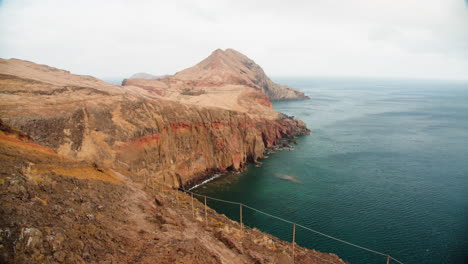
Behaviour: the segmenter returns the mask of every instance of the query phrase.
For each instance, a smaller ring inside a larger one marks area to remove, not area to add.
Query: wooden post
[[[292,252],[293,264],[295,261],[295,246],[296,230],[296,224],[293,224],[293,228],[292,241]]]
[[[390,264],[390,256],[387,255],[386,264]]]
[[[195,217],[194,205],[194,201],[193,198],[194,200],[193,193],[191,193],[191,194],[191,204],[193,217]]]
[[[241,203],[240,204],[240,219],[241,233],[243,230],[243,220],[242,211],[242,207],[243,207]]]
[[[207,218],[207,201],[206,196],[204,196],[204,200],[205,212],[205,221],[206,227],[208,225]]]

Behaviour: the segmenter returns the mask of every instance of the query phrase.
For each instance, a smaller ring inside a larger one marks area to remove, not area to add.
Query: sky
[[[247,0],[175,0],[169,1],[131,0],[0,0],[0,58],[19,58],[68,70],[72,73],[90,75],[102,78],[125,78],[137,72],[145,72],[157,75],[171,74],[196,64],[218,48],[233,48],[248,56],[263,68],[268,75],[281,77],[336,76],[468,80],[468,0]]]

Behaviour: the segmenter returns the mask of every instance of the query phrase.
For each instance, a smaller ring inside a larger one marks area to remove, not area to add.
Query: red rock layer
[[[239,170],[249,161],[255,161],[263,156],[264,149],[278,143],[278,139],[308,133],[303,122],[286,117],[280,120],[254,119],[243,113],[212,108],[190,107],[178,103],[161,100],[140,100],[132,101],[122,97],[107,104],[99,104],[83,102],[59,111],[53,115],[40,116],[32,114],[6,117],[6,121],[31,136],[33,140],[62,154],[99,163],[103,165],[122,168],[142,177],[154,178],[175,186],[192,184],[213,171]]]
[[[278,119],[267,119],[258,115],[254,118],[249,114],[220,108],[195,106],[161,99],[147,98],[137,87],[127,90],[122,87],[104,83],[91,77],[73,75],[66,72],[28,62],[16,60],[0,60],[0,72],[10,73],[0,76],[1,97],[0,104],[0,117],[8,126],[15,127],[29,136],[37,143],[53,150],[61,155],[94,162],[106,167],[121,168],[146,179],[155,179],[176,186],[192,184],[214,171],[239,170],[248,162],[263,157],[264,149],[278,143],[278,139],[304,134],[309,132],[303,122],[277,113]],[[250,95],[251,99],[270,108],[271,104],[267,95],[257,92]],[[73,80],[73,85],[65,85],[69,80]],[[86,87],[76,86],[85,83]]]

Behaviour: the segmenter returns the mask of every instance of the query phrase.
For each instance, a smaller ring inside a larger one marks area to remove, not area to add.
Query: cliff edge
[[[283,264],[292,263],[291,244],[254,229],[244,227],[242,232],[240,225],[210,209],[204,209],[204,204],[183,193],[148,183],[126,171],[104,168],[93,163],[74,159],[57,154],[51,149],[38,144],[21,132],[0,122],[0,235],[0,263],[82,264],[89,263],[106,263],[123,264],[127,263],[166,264],[219,264],[274,263]],[[294,257],[296,263],[315,264],[329,263],[344,264],[337,256],[303,248],[296,245]]]
[[[177,187],[190,186],[219,171],[240,170],[249,162],[254,162],[263,157],[265,148],[272,148],[282,139],[310,133],[302,121],[274,111],[268,96],[259,86],[251,86],[228,81],[205,86],[215,80],[194,80],[189,78],[191,73],[180,73],[178,80],[170,77],[159,80],[141,80],[121,86],[110,84],[90,76],[74,75],[67,71],[18,59],[0,60],[0,203],[0,263],[193,263],[197,264],[288,263],[346,263],[337,256],[295,246],[294,255],[291,251],[291,244],[254,229],[246,228],[207,208],[187,194],[178,192]],[[212,71],[217,74],[218,68],[213,65]]]
[[[214,104],[192,103],[185,103],[185,99],[155,97],[144,87],[127,85],[121,86],[110,84],[89,76],[75,75],[63,70],[16,59],[0,60],[0,117],[5,123],[22,131],[39,144],[52,149],[61,155],[73,158],[95,162],[103,166],[125,169],[140,177],[153,178],[173,186],[191,186],[216,171],[241,170],[248,161],[253,162],[264,156],[264,149],[273,146],[282,138],[305,134],[309,132],[303,122],[275,112],[271,107],[271,103],[258,92],[233,89],[232,93],[239,93],[241,97],[234,97],[218,92],[217,98],[227,97],[243,107],[243,111],[238,111],[228,103],[223,107],[215,107],[221,100]],[[182,97],[197,97],[189,94]],[[210,102],[210,96],[203,100]]]

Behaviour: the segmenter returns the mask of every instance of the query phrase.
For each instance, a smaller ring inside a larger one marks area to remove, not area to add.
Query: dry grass
[[[43,146],[37,144],[31,141],[22,139],[14,134],[1,133],[0,136],[0,163],[13,162],[18,162],[22,161],[30,165],[23,168],[25,174],[37,183],[40,183],[46,175],[51,173],[81,179],[86,179],[97,180],[114,183],[117,183],[121,180],[109,170],[95,168],[92,164],[84,162],[77,161],[73,159],[61,156],[56,153],[52,150]]]

